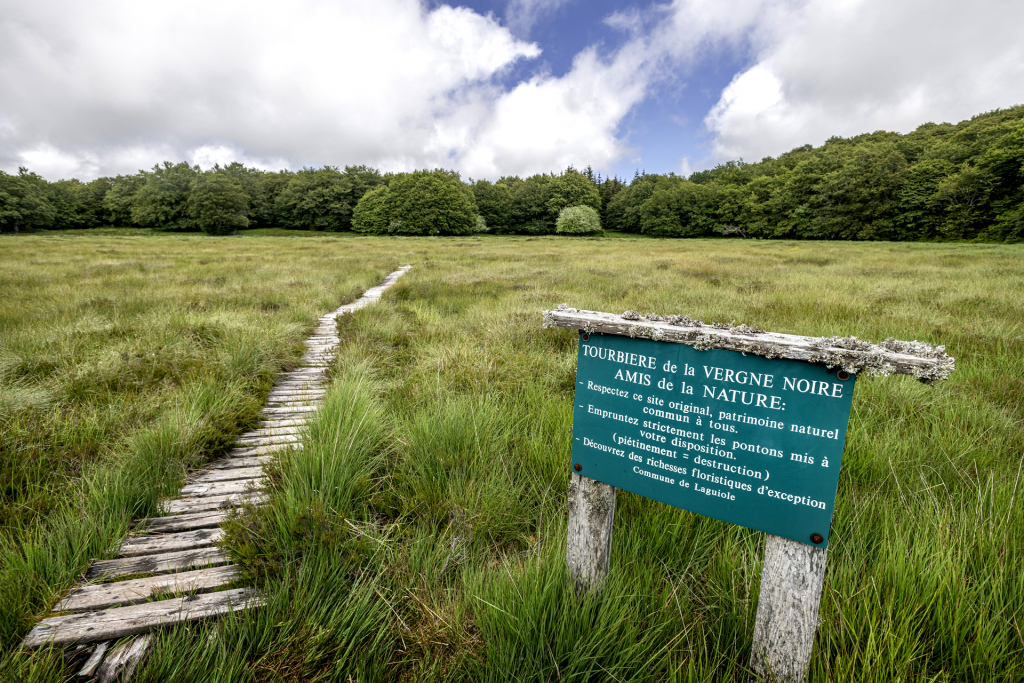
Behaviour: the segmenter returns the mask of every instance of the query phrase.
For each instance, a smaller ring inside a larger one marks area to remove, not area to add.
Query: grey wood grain
[[[131,679],[148,650],[152,641],[152,636],[147,634],[128,642],[115,646],[97,672],[96,683],[129,683]]]
[[[234,468],[218,469],[196,473],[189,476],[192,483],[226,481],[244,479],[253,479],[263,476],[263,470],[262,466],[255,466],[244,468]]]
[[[254,486],[259,487],[259,479],[242,479],[219,482],[202,482],[186,485],[179,492],[182,497],[194,497],[219,496],[249,492]]]
[[[248,588],[237,589],[122,607],[47,618],[35,626],[22,642],[22,647],[35,648],[46,644],[63,645],[121,638],[132,635],[145,633],[162,626],[187,622],[258,606],[261,602],[256,591]]]
[[[781,683],[805,683],[818,622],[819,608],[828,551],[766,533],[766,543],[751,655],[751,681],[777,681]]]
[[[929,383],[946,379],[955,367],[954,359],[945,353],[945,347],[919,342],[904,342],[892,339],[876,344],[852,338],[812,337],[761,331],[746,325],[706,325],[683,316],[642,316],[630,311],[620,315],[563,307],[543,312],[544,326],[578,329],[587,333],[599,333],[642,338],[692,345],[699,350],[724,349],[772,358],[784,358],[817,363],[855,373],[863,370],[871,374],[908,374]]]
[[[119,557],[127,557],[174,552],[214,545],[223,537],[223,530],[219,528],[205,528],[194,530],[146,536],[130,536],[123,541],[120,547]]]
[[[53,608],[53,612],[76,612],[98,610],[117,605],[124,605],[141,603],[163,594],[194,592],[203,592],[227,585],[238,578],[240,571],[236,565],[222,566],[110,583],[91,584],[72,589],[65,598]]]
[[[261,466],[274,460],[273,456],[258,456],[254,457],[248,457],[224,458],[206,463],[205,467],[209,469],[231,469]]]
[[[578,474],[570,472],[568,533],[566,555],[570,576],[577,594],[598,592],[602,590],[610,567],[611,543],[615,508],[616,488]]]
[[[101,663],[106,652],[110,645],[111,641],[104,641],[99,643],[93,648],[92,652],[80,671],[76,675],[81,678],[91,678]]]
[[[109,579],[136,574],[160,574],[184,571],[228,563],[227,553],[216,547],[206,547],[198,549],[144,556],[131,557],[108,560],[94,560],[85,575],[87,580],[100,579]]]
[[[260,505],[268,500],[264,493],[256,493],[231,494],[225,495],[174,499],[162,502],[161,507],[166,514],[173,515],[223,509],[240,506],[249,503]]]
[[[228,514],[226,510],[214,510],[194,513],[144,519],[137,523],[137,527],[152,533],[167,533],[197,529],[216,527],[227,518]]]

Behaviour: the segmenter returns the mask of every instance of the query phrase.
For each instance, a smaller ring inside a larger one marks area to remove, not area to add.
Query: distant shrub
[[[560,212],[556,224],[556,233],[561,234],[584,235],[603,233],[598,212],[589,206],[581,206],[564,207]]]
[[[490,227],[489,229],[486,219],[482,215],[478,215],[476,221],[476,225],[474,231],[476,233],[486,233],[490,232]]]

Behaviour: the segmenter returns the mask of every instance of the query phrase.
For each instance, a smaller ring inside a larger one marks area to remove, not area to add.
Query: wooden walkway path
[[[270,394],[258,428],[239,437],[227,456],[190,475],[178,498],[162,503],[164,516],[140,520],[132,534],[123,541],[114,560],[94,560],[85,574],[89,583],[72,589],[52,610],[60,615],[41,620],[24,639],[21,647],[32,648],[48,645],[90,647],[91,654],[79,676],[103,681],[128,680],[147,650],[153,629],[260,606],[261,598],[253,588],[219,589],[234,582],[240,574],[217,544],[223,533],[220,526],[230,508],[249,501],[262,502],[266,497],[260,490],[264,464],[270,461],[274,452],[299,444],[306,421],[318,408],[326,391],[324,380],[337,342],[336,318],[374,303],[412,266],[404,266],[389,275],[381,285],[370,289],[358,300],[320,318],[319,325],[307,341],[301,367],[281,375]],[[118,639],[142,635],[111,646]]]

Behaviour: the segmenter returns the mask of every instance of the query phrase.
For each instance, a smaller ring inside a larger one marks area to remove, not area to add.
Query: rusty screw
[[[577,462],[574,466],[575,471],[579,472],[580,471],[582,470],[582,465],[578,463]]]
[[[837,374],[837,378],[842,381],[847,381],[850,377],[850,373],[849,373],[845,371],[839,371]]]
[[[822,535],[818,533],[812,533],[810,537],[813,543],[818,544],[822,543],[824,539]]]
[[[582,336],[583,341],[589,341],[590,335],[586,333],[585,332]]]

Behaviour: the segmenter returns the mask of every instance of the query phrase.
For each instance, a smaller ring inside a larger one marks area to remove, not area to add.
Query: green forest
[[[242,228],[265,227],[386,235],[547,234],[593,235],[605,229],[661,237],[696,237],[720,235],[766,238],[912,241],[917,240],[1019,241],[1024,235],[1024,109],[1024,105],[982,114],[956,124],[926,123],[907,135],[881,131],[848,138],[833,137],[819,147],[808,145],[753,163],[732,161],[689,175],[636,173],[632,179],[603,178],[589,167],[527,177],[505,176],[496,181],[463,179],[457,171],[440,169],[386,174],[366,166],[308,168],[298,171],[267,172],[237,163],[204,171],[186,163],[164,162],[147,171],[84,182],[75,179],[50,182],[25,168],[17,174],[0,173],[0,232],[121,226],[231,234]]]

